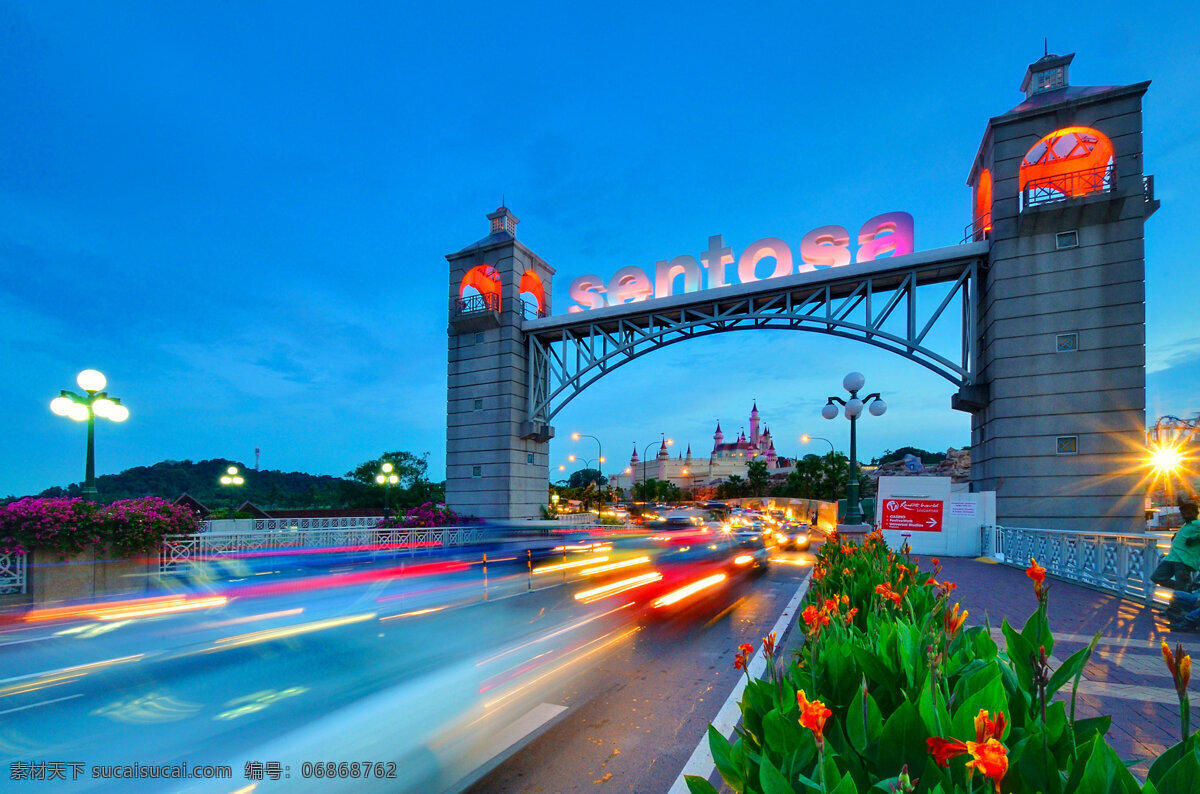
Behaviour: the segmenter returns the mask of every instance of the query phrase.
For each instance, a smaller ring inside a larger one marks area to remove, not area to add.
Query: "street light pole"
[[[380,473],[376,474],[375,481],[382,486],[384,491],[384,504],[383,519],[385,523],[389,517],[389,496],[390,486],[398,483],[399,479],[398,475],[394,473],[394,467],[392,463],[387,462],[382,463]]]
[[[230,519],[235,520],[237,494],[232,488],[232,486],[240,486],[244,483],[244,479],[240,475],[237,466],[229,466],[225,474],[221,476],[219,481],[222,486],[231,486],[231,490],[233,497],[231,502]]]
[[[110,397],[105,389],[107,381],[104,375],[96,370],[89,369],[80,372],[77,377],[77,384],[87,394],[83,395],[67,390],[60,390],[60,396],[50,401],[50,408],[55,414],[68,417],[76,421],[87,421],[87,442],[85,464],[85,480],[81,491],[84,498],[95,500],[98,493],[95,482],[94,445],[94,420],[97,415],[115,422],[124,422],[130,414],[119,398]]]
[[[649,449],[655,445],[651,442],[644,450],[642,464],[643,462],[643,500],[646,500],[647,468],[648,461],[647,458]],[[665,433],[661,433],[662,438],[659,446],[666,441],[665,437]]]
[[[605,461],[603,456],[601,443],[599,438],[593,435],[583,434],[575,431],[571,436],[572,440],[578,440],[583,437],[592,438],[597,444],[598,451],[597,464],[597,470],[600,471],[600,478],[603,478],[602,467]],[[603,505],[606,502],[602,494],[601,500]],[[597,480],[597,488],[602,487],[600,482]]]
[[[859,496],[860,486],[857,468],[856,422],[864,407],[869,407],[869,412],[875,416],[881,416],[886,412],[887,406],[878,392],[859,398],[858,393],[865,385],[865,378],[861,373],[851,372],[844,377],[843,386],[850,394],[850,398],[846,401],[837,396],[830,396],[826,405],[822,409],[822,416],[827,419],[834,419],[839,413],[837,405],[843,406],[846,418],[850,420],[850,455],[848,465],[847,510],[845,520],[847,525],[857,525],[862,523],[863,515],[861,510]]]

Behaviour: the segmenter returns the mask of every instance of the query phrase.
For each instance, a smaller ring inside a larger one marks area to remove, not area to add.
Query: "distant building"
[[[794,469],[795,459],[778,456],[770,430],[761,423],[761,416],[755,401],[749,416],[750,437],[742,430],[733,442],[726,443],[719,419],[716,426],[712,451],[707,458],[694,457],[689,443],[686,451],[672,457],[666,441],[662,442],[654,458],[641,462],[636,444],[627,467],[623,472],[607,475],[612,486],[629,490],[635,482],[651,479],[671,482],[683,490],[714,486],[736,474],[744,479],[747,475],[749,462],[759,460],[765,462],[772,477],[780,476],[784,477]]]

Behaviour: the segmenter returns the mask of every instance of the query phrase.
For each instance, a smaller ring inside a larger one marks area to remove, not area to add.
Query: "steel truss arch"
[[[535,323],[526,333],[529,359],[529,421],[545,425],[580,392],[613,370],[649,353],[683,341],[738,330],[773,329],[801,330],[865,342],[918,363],[959,387],[974,383],[977,327],[976,312],[980,259],[970,256],[931,269],[928,265],[875,271],[852,277],[830,278],[823,283],[787,283],[770,290],[770,282],[759,282],[761,288],[751,294],[723,296],[699,293],[688,301],[667,307],[648,303],[645,311],[626,309],[617,317],[569,315],[564,321]],[[960,349],[953,358],[926,345],[927,336],[948,312],[957,295],[961,313]],[[951,287],[924,323],[918,321],[917,287],[948,282]],[[903,310],[903,331],[885,330],[883,325]]]

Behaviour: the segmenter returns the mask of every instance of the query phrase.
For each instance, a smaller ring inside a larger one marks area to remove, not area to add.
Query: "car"
[[[775,539],[780,548],[794,549],[800,551],[808,551],[811,546],[811,529],[809,525],[804,523],[798,524],[792,524],[781,526],[774,534]]]
[[[730,536],[733,555],[732,564],[736,571],[752,571],[759,574],[765,573],[769,567],[770,550],[766,538],[760,533],[755,532],[735,531]]]

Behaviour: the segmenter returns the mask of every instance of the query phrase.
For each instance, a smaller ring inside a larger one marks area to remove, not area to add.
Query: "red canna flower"
[[[1035,558],[1031,558],[1031,563],[1026,571],[1026,575],[1034,581],[1035,589],[1035,593],[1040,600],[1044,591],[1044,582],[1046,575],[1046,570],[1043,566],[1038,565]]]
[[[960,604],[956,602],[952,610],[947,610],[944,614],[944,627],[947,634],[951,639],[960,631],[968,614],[967,610],[960,611]]]
[[[823,728],[828,717],[832,716],[832,711],[826,707],[824,703],[818,700],[809,702],[803,689],[796,692],[797,703],[800,709],[799,721],[802,726],[811,730],[815,737],[819,748],[823,747]]]
[[[997,794],[999,794],[1001,781],[1007,772],[1008,764],[1007,749],[997,740],[993,738],[981,743],[973,742],[966,742],[967,751],[972,755],[972,760],[966,763],[966,767],[976,769],[993,781]]]
[[[773,656],[776,648],[776,632],[770,632],[770,634],[762,639],[764,653],[768,656]]]
[[[936,763],[943,767],[949,767],[948,760],[968,752],[967,746],[961,741],[936,737],[931,737],[926,739],[928,752],[932,755]]]
[[[748,643],[744,643],[739,645],[739,649],[744,656],[749,657],[753,653],[754,649],[753,645]]]
[[[823,608],[826,612],[836,612],[838,608],[838,600],[835,598],[825,600]]]
[[[983,743],[991,739],[1001,740],[1006,726],[1006,721],[1003,712],[998,712],[994,721],[990,719],[990,713],[986,710],[981,709],[974,721],[977,743]]]
[[[847,613],[845,617],[845,625],[848,627],[853,624],[854,619],[857,614],[859,610],[855,607],[850,609]]]

